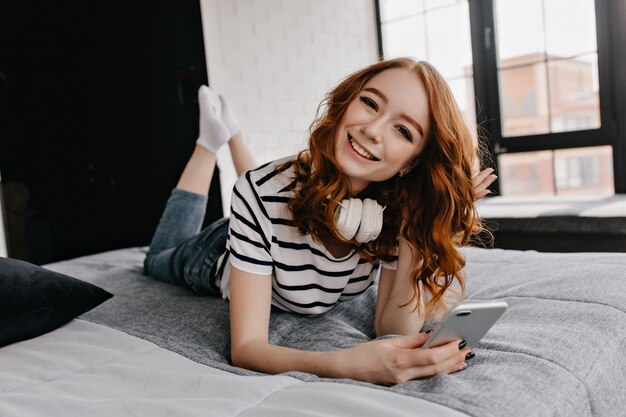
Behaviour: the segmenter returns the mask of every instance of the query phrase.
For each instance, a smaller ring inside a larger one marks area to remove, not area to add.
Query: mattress
[[[233,366],[230,361],[228,302],[218,298],[197,296],[188,290],[152,280],[143,274],[142,263],[146,248],[128,248],[52,264],[46,267],[94,283],[113,293],[114,297],[66,326],[40,337],[0,348],[0,416],[75,415],[275,415],[279,416],[410,415],[495,417],[508,416],[595,416],[626,417],[626,253],[584,253],[566,254],[471,248],[466,249],[467,301],[505,300],[510,307],[475,348],[476,356],[462,372],[385,387],[351,380],[332,380],[294,371],[273,377]],[[356,299],[341,303],[320,317],[305,317],[273,310],[270,325],[270,342],[304,350],[328,351],[347,347],[374,339],[373,321],[376,286]]]
[[[241,376],[198,363],[144,340],[105,326],[81,320],[74,320],[65,326],[37,338],[0,348],[0,416],[30,417],[83,416],[97,417],[122,416],[266,416],[385,416],[392,410],[395,416],[432,416],[461,417],[465,415],[436,404],[386,391],[329,382],[307,383],[289,376]]]

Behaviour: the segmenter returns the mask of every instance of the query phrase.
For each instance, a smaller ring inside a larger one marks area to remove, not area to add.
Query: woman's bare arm
[[[231,358],[234,365],[248,369],[274,374],[290,371],[299,371],[333,377],[336,369],[334,354],[325,352],[306,352],[269,344],[268,336],[271,302],[271,277],[247,273],[232,266],[230,288]]]
[[[231,316],[231,357],[234,365],[257,371],[273,374],[291,371],[299,371],[315,374],[322,377],[347,378],[388,385],[438,374],[455,372],[464,368],[464,359],[469,349],[460,350],[456,342],[429,349],[419,349],[428,336],[422,334],[362,343],[351,348],[329,352],[310,352],[277,346],[269,343],[268,333],[271,301],[271,277],[256,275],[244,272],[233,267],[231,274],[230,302]]]
[[[413,253],[408,243],[401,237],[399,247],[397,270],[382,269],[378,289],[375,322],[375,331],[378,336],[389,334],[412,335],[418,334],[424,323],[424,308],[422,300],[412,299],[413,293],[409,278],[410,272],[418,266],[420,261],[417,255]]]

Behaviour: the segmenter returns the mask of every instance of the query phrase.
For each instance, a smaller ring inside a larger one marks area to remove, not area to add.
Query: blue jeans
[[[155,279],[165,282],[189,288],[198,294],[209,295],[219,295],[220,291],[215,282],[216,259],[225,251],[229,223],[228,218],[222,218],[200,231],[206,210],[207,196],[201,195],[178,189],[174,189],[168,200],[163,214],[150,245],[149,250],[144,261],[144,272]]]

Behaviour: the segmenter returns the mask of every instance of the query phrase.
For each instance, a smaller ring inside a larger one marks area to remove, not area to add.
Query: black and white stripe
[[[250,273],[271,276],[273,293],[272,304],[279,309],[310,315],[320,314],[330,309],[337,303],[360,295],[374,283],[379,265],[373,265],[358,256],[354,251],[342,258],[336,258],[308,235],[301,236],[294,226],[287,204],[293,193],[293,172],[291,168],[283,172],[274,169],[288,159],[283,159],[248,172],[237,180],[232,197],[230,227],[227,253],[218,269],[227,275],[231,270],[223,264],[229,262],[237,268]],[[223,276],[222,281],[229,281]]]

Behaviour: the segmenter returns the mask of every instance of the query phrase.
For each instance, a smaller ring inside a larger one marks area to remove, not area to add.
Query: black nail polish
[[[462,350],[467,344],[465,340],[463,340],[459,343],[458,348],[459,346],[459,350]]]
[[[475,353],[472,351],[471,351],[466,355],[465,359],[467,360],[471,359],[475,357]]]

